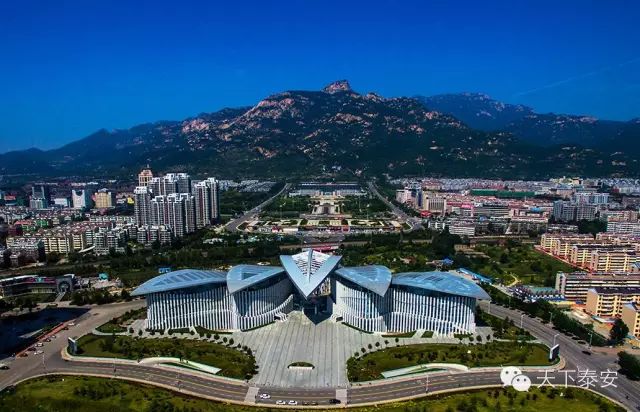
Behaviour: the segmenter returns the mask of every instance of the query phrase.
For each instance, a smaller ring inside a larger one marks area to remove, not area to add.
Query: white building
[[[82,189],[73,189],[72,192],[72,202],[73,208],[79,209],[88,208],[92,207],[92,203],[91,194],[88,190]]]
[[[227,272],[186,269],[161,275],[144,283],[133,292],[133,296],[144,295],[147,300],[147,327],[154,329],[181,328],[199,326],[215,330],[241,330],[253,328],[278,320],[286,320],[288,312],[297,307],[311,318],[323,312],[337,322],[344,322],[369,332],[381,333],[414,331],[418,329],[433,331],[435,335],[451,336],[456,333],[475,333],[475,307],[478,299],[489,299],[487,293],[472,281],[451,273],[439,272],[402,273],[394,275],[385,266],[338,267],[341,257],[309,250],[292,256],[284,255],[279,258],[283,266],[238,265]]]

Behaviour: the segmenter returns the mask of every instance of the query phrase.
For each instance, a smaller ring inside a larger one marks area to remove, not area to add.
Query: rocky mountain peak
[[[339,92],[351,92],[352,90],[350,85],[348,81],[346,80],[339,80],[331,83],[323,88],[322,91],[331,94]]]

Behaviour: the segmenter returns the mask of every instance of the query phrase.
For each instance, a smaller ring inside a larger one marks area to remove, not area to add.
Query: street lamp
[[[592,345],[592,341],[593,331],[590,331],[589,340],[589,349],[591,349]]]
[[[520,320],[520,329],[523,329],[523,319],[525,315],[524,312],[522,315],[521,313]]]
[[[556,342],[556,339],[559,335],[559,333],[556,333],[553,337],[553,342],[552,347],[555,346]]]

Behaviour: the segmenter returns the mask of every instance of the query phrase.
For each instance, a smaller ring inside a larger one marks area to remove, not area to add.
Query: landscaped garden
[[[487,276],[500,280],[505,284],[509,284],[517,280],[521,284],[545,286],[554,286],[556,273],[561,271],[568,272],[574,271],[573,267],[552,257],[537,251],[531,245],[510,242],[505,246],[479,244],[473,250],[483,254],[488,257],[471,257],[470,269]]]
[[[46,412],[73,412],[80,411],[103,412],[168,412],[189,411],[212,412],[232,411],[239,412],[261,412],[273,409],[227,404],[189,397],[153,386],[103,378],[70,376],[52,376],[30,380],[20,384],[12,391],[5,391],[0,394],[0,410],[7,412],[37,411]],[[494,389],[443,395],[438,395],[412,401],[383,404],[376,406],[349,409],[355,412],[405,412],[409,411],[450,412],[454,411],[487,412],[514,410],[521,412],[565,412],[571,410],[577,410],[581,412],[623,412],[624,409],[593,393],[575,388],[563,389],[556,389],[544,388],[532,388],[527,392],[517,392],[512,389]]]
[[[122,315],[111,320],[100,326],[96,328],[99,332],[108,333],[117,333],[126,332],[128,324],[132,321],[138,319],[142,319],[146,318],[146,307],[141,308],[127,311]]]
[[[222,369],[218,374],[223,376],[240,379],[248,379],[256,373],[257,365],[250,349],[245,347],[238,348],[233,340],[224,337],[222,343],[182,339],[161,338],[153,339],[134,338],[127,336],[99,336],[89,334],[78,339],[79,355],[97,357],[122,358],[136,360],[150,357],[167,356],[200,363]]]
[[[548,350],[545,346],[537,344],[529,344],[514,342],[492,341],[483,345],[443,344],[423,344],[389,347],[366,351],[362,351],[347,361],[347,371],[349,380],[355,382],[373,380],[382,378],[382,372],[413,366],[431,363],[451,363],[460,364],[470,367],[511,365],[529,366],[549,365]]]
[[[477,326],[488,326],[492,328],[493,332],[493,337],[497,339],[520,340],[533,340],[534,338],[529,332],[515,325],[513,319],[506,318],[504,319],[493,316],[483,311],[478,308],[476,312],[476,322]]]

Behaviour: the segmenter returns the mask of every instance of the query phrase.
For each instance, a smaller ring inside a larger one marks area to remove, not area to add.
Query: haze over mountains
[[[640,135],[640,120],[625,122],[598,120],[584,116],[540,114],[525,106],[500,103],[482,94],[453,94],[424,97],[385,98],[374,93],[361,94],[353,91],[347,81],[337,81],[318,91],[287,91],[267,97],[252,107],[236,108],[201,114],[181,121],[161,121],[113,131],[101,130],[85,138],[51,151],[33,149],[0,155],[0,174],[34,173],[48,175],[89,175],[130,174],[149,162],[159,169],[167,168],[246,176],[269,176],[316,175],[326,171],[339,171],[356,175],[386,173],[394,175],[411,174],[450,176],[531,178],[578,174],[593,176],[640,175],[640,148],[637,142]]]
[[[537,145],[550,146],[556,144],[578,143],[587,147],[606,149],[619,144],[633,144],[640,135],[640,118],[626,122],[605,120],[600,120],[590,116],[569,115],[549,113],[545,114],[535,113],[532,108],[522,105],[507,104],[491,99],[488,95],[473,93],[462,93],[460,94],[447,94],[428,97],[420,96],[416,97],[426,106],[438,111],[449,114],[461,120],[471,127],[486,131],[507,131],[527,142]],[[624,148],[639,153],[640,146]]]

